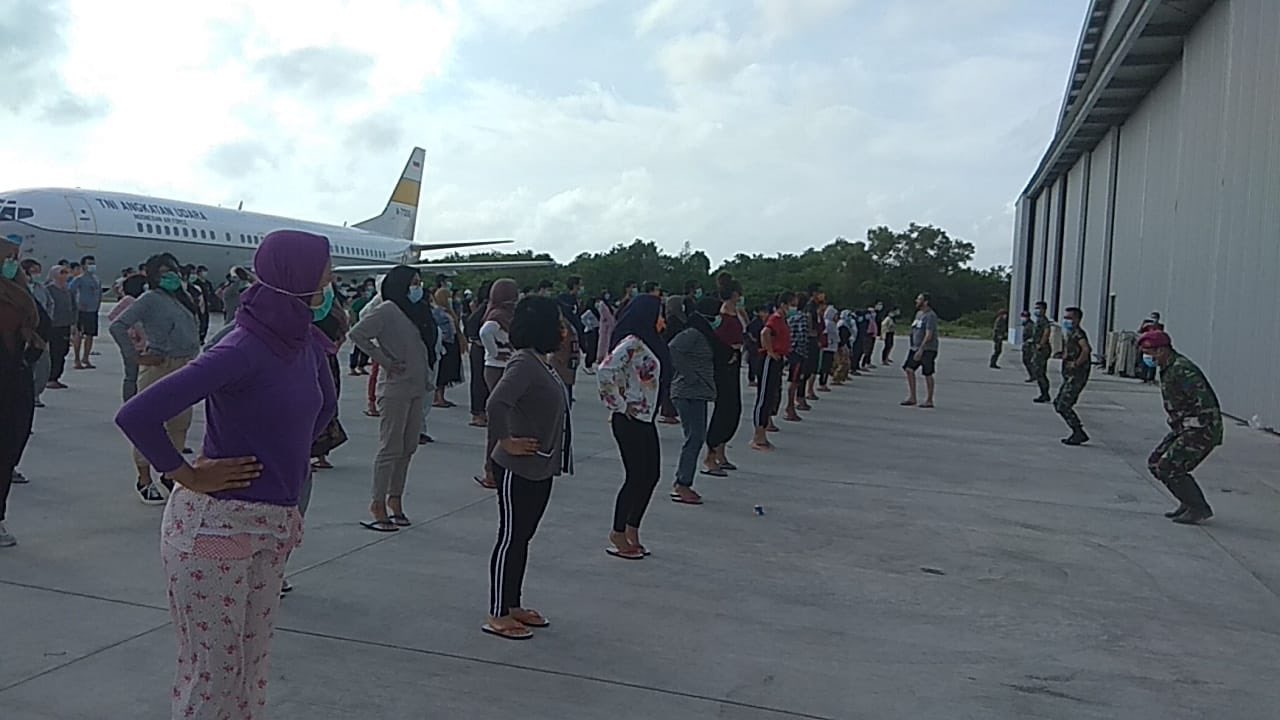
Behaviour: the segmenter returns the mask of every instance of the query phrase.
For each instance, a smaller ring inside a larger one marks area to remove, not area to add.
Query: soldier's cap
[[[1145,349],[1155,349],[1172,346],[1171,338],[1165,331],[1159,330],[1151,330],[1141,335],[1138,341],[1138,347]]]

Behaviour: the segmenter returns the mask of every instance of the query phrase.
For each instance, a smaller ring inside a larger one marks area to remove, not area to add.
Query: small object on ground
[[[11,482],[14,484],[25,484],[29,483],[29,479],[21,472],[19,470],[15,469],[12,474]]]
[[[189,455],[193,454],[193,449],[188,447],[184,447],[182,450],[182,454]]]
[[[282,584],[281,591],[282,596],[293,591],[293,587],[289,581],[285,579]]]
[[[937,575],[941,576],[946,574],[945,572],[939,569],[930,567],[921,567],[920,570],[925,573],[933,575]]]
[[[756,504],[753,509],[754,513],[758,516],[765,516],[765,510],[762,505]]]

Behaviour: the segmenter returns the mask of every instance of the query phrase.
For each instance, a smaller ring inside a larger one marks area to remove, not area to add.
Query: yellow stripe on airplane
[[[398,183],[391,197],[391,202],[407,205],[416,208],[418,204],[420,189],[420,182],[406,178],[401,178]]]

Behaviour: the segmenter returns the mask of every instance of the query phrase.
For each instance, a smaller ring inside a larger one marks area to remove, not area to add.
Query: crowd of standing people
[[[522,591],[530,542],[550,501],[554,478],[574,471],[572,406],[578,369],[593,376],[624,468],[605,549],[614,558],[638,562],[652,555],[639,533],[664,467],[657,424],[679,423],[683,439],[668,498],[677,504],[701,505],[697,476],[724,477],[739,468],[726,453],[744,413],[742,365],[753,397],[751,449],[774,452],[775,418],[800,423],[824,393],[878,367],[891,364],[898,313],[878,302],[862,309],[837,309],[820,286],[782,293],[767,305],[744,308],[742,283],[724,272],[707,289],[692,281],[672,295],[656,283],[627,283],[620,295],[585,296],[582,279],[570,276],[557,296],[553,283],[522,289],[511,279],[497,279],[471,294],[405,265],[351,287],[335,279],[326,238],[296,230],[268,233],[249,268],[235,268],[219,288],[168,253],[157,254],[114,284],[119,300],[107,319],[125,371],[117,422],[133,448],[138,498],[147,505],[164,505],[161,552],[178,649],[173,697],[173,717],[239,717],[266,706],[270,642],[289,554],[300,543],[314,473],[332,467],[327,456],[347,440],[337,412],[343,344],[348,375],[367,377],[365,414],[378,420],[378,448],[371,465],[371,500],[363,528],[385,534],[413,525],[404,501],[410,466],[418,448],[433,441],[426,428],[430,408],[448,408],[447,387],[468,384],[470,424],[487,432],[476,482],[497,495],[498,533],[489,561],[490,595],[483,632],[506,639],[526,640],[551,620],[523,603]],[[3,524],[5,504],[43,389],[62,389],[63,359],[73,348],[75,369],[91,370],[103,293],[92,257],[50,269],[17,260],[20,238],[0,243],[0,547],[17,544]],[[1221,413],[1203,372],[1174,350],[1166,332],[1153,329],[1140,340],[1146,366],[1159,369],[1171,432],[1149,458],[1149,467],[1180,502],[1167,516],[1186,524],[1213,516],[1190,472],[1222,441]],[[938,319],[927,293],[918,295],[903,367],[909,395],[901,405],[933,408],[939,344]],[[1055,405],[1073,431],[1069,445],[1089,440],[1072,408],[1085,385],[1092,352],[1075,307],[1065,313],[1064,382]],[[1029,366],[1046,402],[1049,390],[1042,371],[1043,308],[1025,319],[1032,344]],[[198,452],[186,445],[194,407],[203,402],[206,430]],[[223,326],[210,338],[210,314],[220,311]],[[925,397],[918,397],[917,372],[925,377]]]

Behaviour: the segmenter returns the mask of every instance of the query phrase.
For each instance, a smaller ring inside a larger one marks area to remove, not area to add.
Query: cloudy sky
[[[412,145],[428,148],[418,238],[436,240],[505,236],[563,260],[640,236],[675,251],[687,240],[717,260],[738,252],[800,251],[840,235],[858,239],[874,224],[934,223],[978,245],[978,265],[1008,263],[1014,200],[1051,137],[1087,0],[311,0],[301,2],[128,0],[0,0],[0,189],[53,185],[129,191],[210,204],[245,202],[246,209],[328,222],[357,221],[380,212]]]

